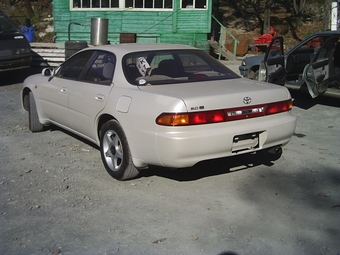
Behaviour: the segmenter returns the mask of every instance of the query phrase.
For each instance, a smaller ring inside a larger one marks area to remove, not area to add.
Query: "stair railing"
[[[220,27],[220,31],[224,30],[226,33],[234,39],[234,43],[233,60],[237,59],[236,58],[237,45],[239,42],[240,41],[228,31],[227,28],[220,23],[217,18],[212,15],[212,18],[218,23]],[[221,50],[223,46],[222,41],[222,33],[220,33],[221,35],[219,39],[219,61],[221,58]]]

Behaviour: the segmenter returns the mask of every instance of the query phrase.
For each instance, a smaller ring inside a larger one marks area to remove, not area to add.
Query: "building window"
[[[126,8],[130,8],[153,9],[172,9],[173,7],[173,0],[73,0],[73,4],[72,8],[75,9],[80,8],[85,9],[89,8],[93,9],[93,8],[97,9],[104,8],[118,8],[122,9]]]
[[[118,8],[119,6],[119,0],[73,0],[73,8]]]
[[[172,8],[172,0],[125,0],[125,8],[149,8],[153,9],[154,8],[163,9],[167,9]]]
[[[184,9],[206,9],[207,7],[207,0],[182,0],[181,8]]]

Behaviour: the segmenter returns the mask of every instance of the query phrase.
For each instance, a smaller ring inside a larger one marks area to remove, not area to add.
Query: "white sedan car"
[[[175,168],[190,167],[201,161],[253,152],[266,149],[280,152],[282,146],[288,143],[295,130],[296,118],[291,115],[292,101],[289,91],[284,87],[241,78],[219,62],[204,52],[193,47],[180,45],[123,44],[92,47],[80,51],[54,70],[44,69],[42,73],[30,76],[24,81],[21,96],[23,108],[29,112],[29,129],[33,132],[41,131],[49,125],[56,125],[80,136],[99,146],[103,163],[109,174],[120,181],[137,177],[139,171],[153,165]]]

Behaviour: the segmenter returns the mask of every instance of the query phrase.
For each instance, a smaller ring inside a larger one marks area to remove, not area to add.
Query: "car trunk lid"
[[[167,85],[147,86],[140,86],[139,88],[143,91],[180,99],[184,102],[187,108],[188,112],[200,110],[211,110],[228,108],[232,108],[262,104],[281,101],[289,99],[290,97],[289,91],[284,87],[271,84],[257,82],[247,79],[242,78],[236,79],[214,81],[205,81],[189,83],[184,83]]]

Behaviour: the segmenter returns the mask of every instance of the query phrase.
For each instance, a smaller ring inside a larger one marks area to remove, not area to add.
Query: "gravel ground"
[[[245,254],[295,254],[299,255],[340,254],[340,135],[340,119],[339,102],[328,98],[312,100],[308,96],[296,94],[292,113],[299,119],[296,132],[291,141],[283,150],[283,155],[278,159],[266,153],[247,155],[203,162],[192,168],[177,170],[154,168],[143,171],[139,179],[123,182],[116,181],[107,174],[101,162],[99,150],[91,144],[56,127],[41,133],[29,133],[27,113],[21,109],[19,97],[21,83],[27,72],[0,73],[0,132],[0,199],[0,254],[149,254],[218,255]]]

